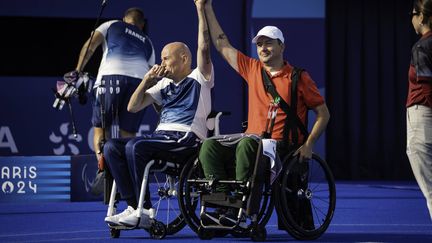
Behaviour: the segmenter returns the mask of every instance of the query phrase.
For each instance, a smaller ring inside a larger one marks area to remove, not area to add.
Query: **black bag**
[[[300,147],[298,140],[298,128],[302,132],[306,140],[309,134],[304,124],[302,123],[297,114],[297,85],[300,80],[302,69],[294,66],[291,76],[292,85],[291,90],[291,107],[281,98],[263,67],[262,70],[262,77],[266,91],[271,94],[273,98],[280,97],[280,104],[281,108],[287,115],[284,128],[283,142],[277,152],[290,153],[284,149],[289,148],[296,148]],[[300,203],[295,197],[297,195],[289,195],[287,198],[293,197],[292,201],[287,202],[287,206],[297,223],[304,228],[309,229],[314,229],[314,225],[311,205],[309,200],[302,200]],[[309,173],[308,163],[298,163],[291,172],[292,176],[290,179],[289,184],[294,188],[303,189],[307,188],[308,182],[306,177],[302,175]],[[281,220],[278,215],[278,229],[282,230],[286,230]],[[292,140],[290,143],[289,139],[289,132],[291,132]],[[298,159],[298,157],[292,159]]]

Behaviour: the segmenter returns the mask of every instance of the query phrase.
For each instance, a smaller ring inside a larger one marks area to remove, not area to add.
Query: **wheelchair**
[[[154,239],[162,239],[167,235],[173,235],[185,227],[186,223],[184,218],[179,209],[177,188],[179,177],[184,165],[193,162],[197,156],[198,148],[193,148],[182,151],[176,151],[174,152],[164,151],[154,157],[158,158],[151,161],[146,165],[142,182],[138,204],[138,211],[149,216],[151,225],[150,228],[144,228],[150,235]],[[107,216],[111,216],[115,214],[117,205],[120,199],[120,195],[117,191],[116,184],[109,172],[105,175],[104,203],[108,204]],[[207,127],[212,134],[219,134],[219,124],[220,116],[225,115],[229,115],[229,112],[211,112],[207,119]],[[112,238],[120,238],[120,231],[137,229],[137,227],[117,226],[108,225],[110,232]],[[145,209],[143,206],[147,188],[149,188],[152,205],[150,209]]]
[[[236,237],[249,237],[254,241],[265,241],[267,234],[266,225],[270,219],[275,207],[278,218],[278,228],[286,231],[294,238],[300,240],[310,240],[317,239],[326,231],[333,217],[336,201],[336,192],[334,178],[330,169],[326,162],[314,153],[311,160],[305,161],[299,161],[298,156],[294,156],[295,150],[289,151],[284,151],[284,155],[281,159],[281,169],[276,178],[272,180],[272,169],[270,159],[263,154],[263,145],[264,137],[261,138],[252,175],[247,181],[225,180],[219,180],[211,178],[205,178],[200,162],[197,158],[188,162],[184,167],[181,173],[178,187],[180,209],[187,223],[192,230],[196,232],[200,239],[211,239],[215,237],[230,234]],[[230,209],[237,218],[229,225],[223,224],[214,217],[216,210],[221,208]],[[231,189],[231,194],[216,192],[217,185],[225,185]],[[272,116],[267,118],[273,120],[267,123],[270,133],[273,125],[276,112]],[[213,222],[209,224],[204,218],[212,218]]]

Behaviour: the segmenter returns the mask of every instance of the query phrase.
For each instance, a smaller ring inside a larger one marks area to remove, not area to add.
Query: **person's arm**
[[[315,143],[326,128],[329,120],[330,118],[330,114],[326,104],[325,103],[323,104],[318,106],[314,108],[313,109],[317,116],[311,132],[308,138],[304,144],[298,149],[294,155],[300,154],[300,159],[301,161],[305,159],[311,159],[312,157],[312,150],[315,144]]]
[[[207,80],[211,80],[212,68],[212,64],[210,54],[210,38],[206,19],[204,10],[204,6],[205,0],[194,0],[197,9],[198,19],[198,39],[197,62],[197,67]]]
[[[146,74],[141,82],[130,98],[127,109],[130,112],[135,113],[143,109],[149,105],[155,102],[152,96],[148,93],[146,91],[157,83],[162,77],[166,76],[167,72],[163,66],[158,65],[154,65]]]
[[[104,37],[99,31],[95,31],[90,44],[90,38],[87,40],[81,49],[79,57],[78,62],[75,69],[76,71],[81,72],[84,68],[90,59],[93,55],[98,46],[102,44]],[[87,52],[87,48],[88,46],[88,50]]]
[[[219,24],[217,20],[213,9],[211,0],[207,0],[205,4],[205,11],[212,41],[215,47],[218,51],[230,65],[233,68],[238,72],[237,55],[238,50],[233,47],[230,43]]]

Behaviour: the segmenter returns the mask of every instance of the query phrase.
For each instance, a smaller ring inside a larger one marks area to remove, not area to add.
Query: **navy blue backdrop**
[[[20,3],[13,1],[0,1],[0,27],[5,33],[2,38],[2,64],[0,70],[0,156],[21,155],[71,155],[92,153],[92,133],[90,121],[91,105],[81,106],[74,101],[73,110],[79,138],[72,137],[72,128],[67,107],[60,111],[52,109],[54,98],[52,89],[64,73],[74,69],[81,46],[89,36],[99,12],[101,1],[56,1],[45,0]],[[196,52],[197,32],[197,17],[193,1],[151,1],[139,0],[116,1],[112,0],[105,7],[101,21],[114,18],[121,18],[125,10],[134,5],[143,9],[148,20],[147,31],[154,44],[157,62],[160,62],[160,52],[165,44],[174,41],[182,41],[188,44],[194,54]],[[232,112],[230,116],[223,119],[222,128],[224,133],[240,131],[246,112],[243,108],[243,81],[221,58],[213,49],[212,58],[214,63],[217,82],[213,92],[214,96],[213,103],[214,109]],[[222,0],[215,4],[216,11],[230,18],[221,17],[220,21],[228,33],[233,44],[241,50],[245,50],[245,37],[246,1],[241,0],[237,1]],[[158,118],[152,109],[148,109],[144,118],[140,133],[144,133],[154,129]],[[101,53],[100,49],[85,69],[96,76]]]
[[[101,1],[68,1],[40,0],[22,2],[0,1],[0,26],[3,33],[7,33],[2,40],[2,57],[4,61],[0,67],[0,156],[67,155],[87,154],[92,152],[92,131],[90,122],[91,108],[89,104],[81,106],[74,101],[73,108],[78,137],[74,139],[67,106],[61,112],[51,108],[54,98],[51,90],[62,75],[75,67],[79,51],[84,42],[89,36],[100,10]],[[218,0],[213,3],[221,25],[234,46],[244,53],[255,56],[255,48],[249,43],[254,34],[265,25],[278,25],[284,32],[287,46],[285,56],[290,63],[307,69],[315,80],[321,90],[325,95],[325,53],[324,46],[325,0]],[[188,44],[192,51],[196,52],[197,30],[197,19],[195,7],[192,0],[171,1],[123,0],[110,0],[104,10],[101,21],[122,17],[125,9],[132,6],[137,6],[143,8],[148,21],[147,31],[154,44],[157,55],[156,60],[160,60],[160,52],[164,45],[173,41],[182,41]],[[216,110],[231,111],[231,116],[222,118],[222,133],[240,132],[242,122],[247,118],[246,89],[243,81],[212,47],[212,58],[215,66],[216,84],[213,93],[213,105]],[[148,109],[139,133],[145,133],[154,129],[157,119],[152,109]],[[100,49],[86,67],[86,71],[96,75],[101,53]],[[323,138],[315,149],[325,157]],[[277,12],[269,6],[279,6]]]
[[[267,24],[279,25],[283,29],[287,43],[286,58],[294,65],[302,66],[309,71],[326,97],[331,113],[331,119],[327,133],[327,158],[337,178],[352,179],[412,179],[412,174],[405,153],[405,104],[407,84],[407,74],[411,45],[417,40],[407,14],[412,8],[411,1],[387,0],[369,1],[303,0],[216,0],[214,5],[221,24],[233,45],[245,53],[255,55],[249,40],[258,29]],[[54,98],[50,90],[63,74],[73,69],[80,49],[93,27],[101,1],[83,1],[30,0],[26,1],[0,1],[0,27],[2,31],[0,77],[0,156],[35,155],[67,155],[91,153],[90,105],[82,107],[74,103],[74,110],[79,134],[78,141],[72,137],[69,116],[66,109],[58,112],[51,108]],[[132,0],[110,0],[104,12],[102,20],[121,17],[124,10],[132,5],[143,8],[148,19],[148,32],[155,45],[157,56],[164,45],[172,41],[185,41],[195,52],[197,23],[195,8],[192,0],[162,1]],[[222,121],[222,133],[237,132],[247,113],[245,88],[242,80],[221,58],[213,49],[212,56],[216,71],[216,86],[214,90],[214,108],[220,110],[232,111],[232,115]],[[145,132],[153,129],[157,119],[153,111],[148,110],[140,132]],[[96,75],[100,55],[100,51],[89,64],[87,70]]]

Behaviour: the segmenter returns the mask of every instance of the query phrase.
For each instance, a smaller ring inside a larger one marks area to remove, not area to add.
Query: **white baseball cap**
[[[274,26],[266,26],[262,28],[252,40],[252,43],[256,43],[259,37],[264,36],[268,37],[272,39],[279,39],[283,44],[284,42],[284,38],[282,33],[280,29]]]

